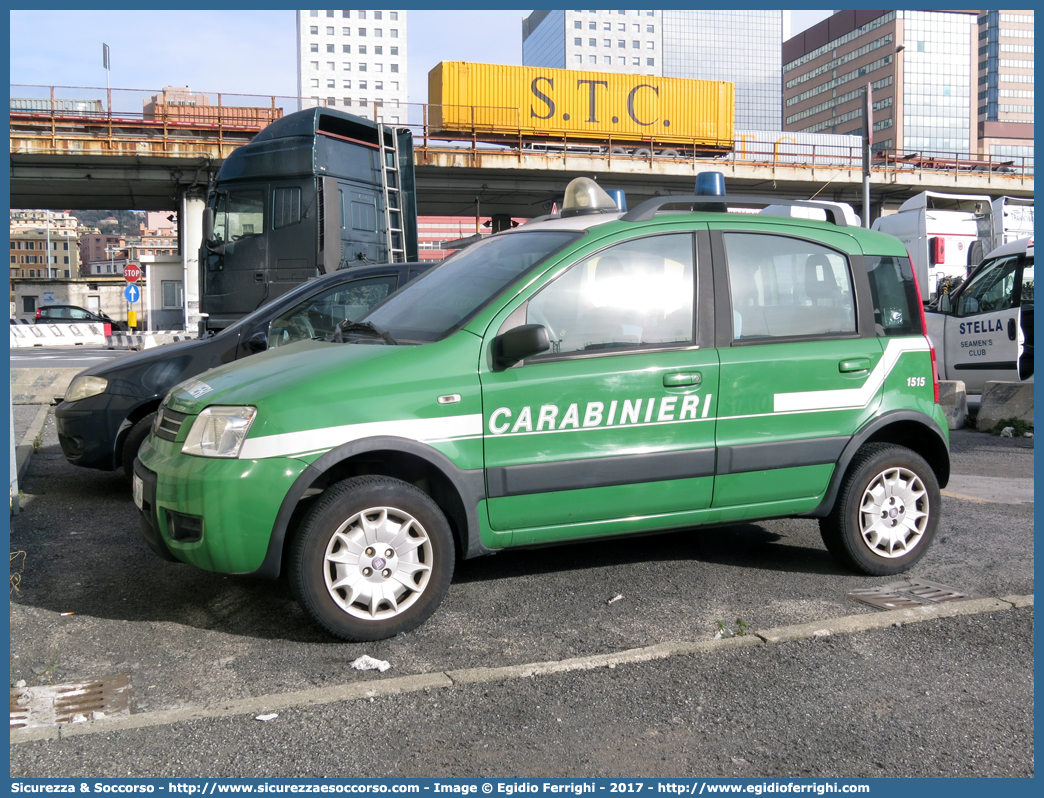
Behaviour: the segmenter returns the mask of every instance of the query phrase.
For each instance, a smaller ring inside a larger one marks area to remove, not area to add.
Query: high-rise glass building
[[[731,81],[736,85],[736,128],[741,129],[779,130],[781,125],[781,92],[779,78],[785,13],[777,10],[733,10],[595,11],[543,10],[534,12],[523,21],[523,64],[529,66],[622,72],[670,77]]]
[[[1033,158],[1034,76],[1034,10],[1025,10],[984,11],[978,16],[976,57],[977,93],[977,131],[980,154],[1003,158]]]
[[[1033,11],[994,12],[917,10],[913,11],[841,11],[783,43],[783,129],[858,135],[862,132],[866,85],[872,86],[874,150],[894,149],[906,154],[962,158],[983,155],[1033,157]]]
[[[298,72],[298,92],[301,108],[320,106],[334,107],[352,114],[393,124],[407,122],[407,10],[305,10],[297,12]]]

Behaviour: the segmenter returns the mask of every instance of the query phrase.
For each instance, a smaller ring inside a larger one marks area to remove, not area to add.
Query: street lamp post
[[[122,248],[109,245],[103,250],[110,255],[110,273],[115,274],[114,257],[115,252],[122,251]],[[127,303],[127,318],[129,318],[129,302]]]

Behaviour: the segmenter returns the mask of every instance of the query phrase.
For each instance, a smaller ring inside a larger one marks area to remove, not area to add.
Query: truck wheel
[[[144,417],[134,424],[126,438],[121,453],[121,463],[125,478],[131,481],[133,474],[133,462],[142,444],[149,433],[157,414],[153,412]]]
[[[935,474],[923,458],[908,448],[891,444],[868,444],[859,451],[848,468],[834,506],[829,515],[820,520],[820,531],[827,549],[841,564],[869,575],[893,575],[907,570],[925,554],[935,534],[940,506],[940,492]]]
[[[431,498],[410,484],[388,477],[364,476],[347,479],[327,490],[305,517],[292,546],[288,568],[291,589],[299,602],[320,625],[335,636],[352,641],[372,641],[391,637],[419,626],[435,611],[448,590],[454,567],[454,543],[446,517]]]

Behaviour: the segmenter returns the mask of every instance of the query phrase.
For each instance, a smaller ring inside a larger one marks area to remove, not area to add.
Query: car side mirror
[[[526,358],[550,350],[550,342],[548,333],[544,325],[534,324],[526,324],[511,329],[496,337],[493,344],[493,354],[494,370],[500,370],[507,369]]]
[[[268,338],[264,332],[258,332],[248,338],[244,343],[244,347],[252,353],[259,353],[267,350],[268,346]]]
[[[208,207],[203,209],[202,218],[203,238],[204,242],[209,242],[213,240],[215,216],[213,208]]]
[[[952,308],[949,296],[948,294],[943,294],[939,297],[937,309],[941,313],[948,314],[952,312]]]

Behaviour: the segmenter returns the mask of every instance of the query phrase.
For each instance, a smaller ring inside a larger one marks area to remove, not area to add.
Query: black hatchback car
[[[127,323],[114,320],[103,313],[89,310],[75,305],[60,304],[44,305],[36,310],[34,322],[38,324],[65,323],[93,323],[110,324],[113,331],[127,331]]]
[[[316,278],[281,296],[211,337],[160,347],[86,370],[75,377],[55,411],[60,446],[67,460],[74,465],[103,470],[123,469],[129,480],[135,455],[150,429],[161,400],[174,385],[219,365],[295,341],[329,335],[342,319],[354,320],[401,286],[428,270],[435,262],[424,262],[358,266]]]

